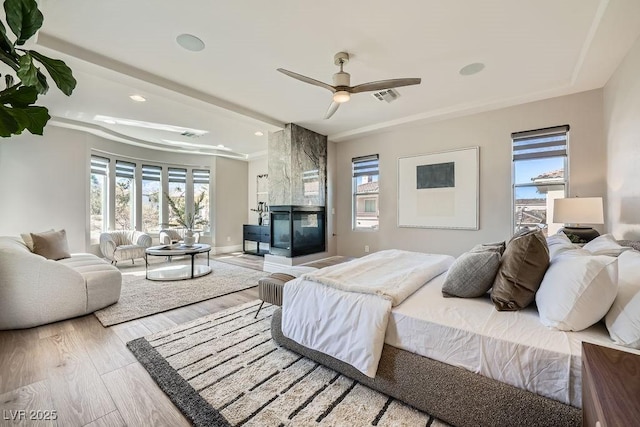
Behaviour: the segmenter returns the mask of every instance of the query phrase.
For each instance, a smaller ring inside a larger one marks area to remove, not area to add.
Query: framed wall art
[[[479,226],[478,210],[479,204],[479,146],[457,150],[399,158],[398,163],[398,227],[410,227],[477,230]]]

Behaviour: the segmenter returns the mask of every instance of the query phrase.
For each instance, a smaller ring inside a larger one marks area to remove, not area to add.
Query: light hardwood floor
[[[191,425],[160,389],[125,346],[126,342],[257,298],[257,287],[143,318],[104,328],[93,314],[35,328],[13,331],[0,331],[0,426],[28,425],[77,426],[186,426]],[[54,410],[58,419],[37,421],[28,419],[50,416]],[[24,417],[20,422],[11,419]]]

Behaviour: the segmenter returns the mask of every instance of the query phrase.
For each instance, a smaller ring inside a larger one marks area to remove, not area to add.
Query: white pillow
[[[549,249],[549,255],[551,261],[557,256],[565,251],[575,249],[580,247],[580,246],[573,244],[569,238],[562,232],[557,233],[557,234],[547,237],[547,245]]]
[[[598,255],[619,256],[623,252],[630,249],[629,247],[625,247],[618,244],[615,238],[610,234],[604,234],[592,240],[584,245],[583,249],[587,250],[594,255]]]
[[[618,258],[618,280],[619,286],[617,295],[610,310],[607,314],[605,320],[607,328],[612,339],[619,344],[630,347],[640,349],[640,252],[636,251],[628,251],[621,254]]]
[[[551,262],[546,272],[536,296],[536,300],[541,322],[545,325],[552,328],[565,331],[578,331],[589,327],[603,318],[611,306],[617,294],[617,283],[618,279],[617,258],[605,256],[592,256],[582,255],[579,250],[564,253]]]

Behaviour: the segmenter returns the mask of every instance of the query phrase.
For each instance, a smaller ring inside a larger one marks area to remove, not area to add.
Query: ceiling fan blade
[[[276,70],[286,75],[303,82],[324,88],[334,93],[336,92],[335,87],[320,81],[305,76],[282,68],[279,68]]]
[[[421,83],[421,78],[404,78],[400,79],[394,79],[384,80],[366,83],[354,86],[347,90],[351,93],[356,93],[370,91],[375,91],[405,86],[416,85]]]
[[[329,107],[324,118],[325,120],[328,119],[336,112],[340,105],[340,103],[334,102],[332,102],[332,103]]]

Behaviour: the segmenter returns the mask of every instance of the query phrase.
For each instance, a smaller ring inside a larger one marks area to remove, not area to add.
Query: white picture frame
[[[398,227],[479,230],[479,146],[421,155],[398,158]]]

